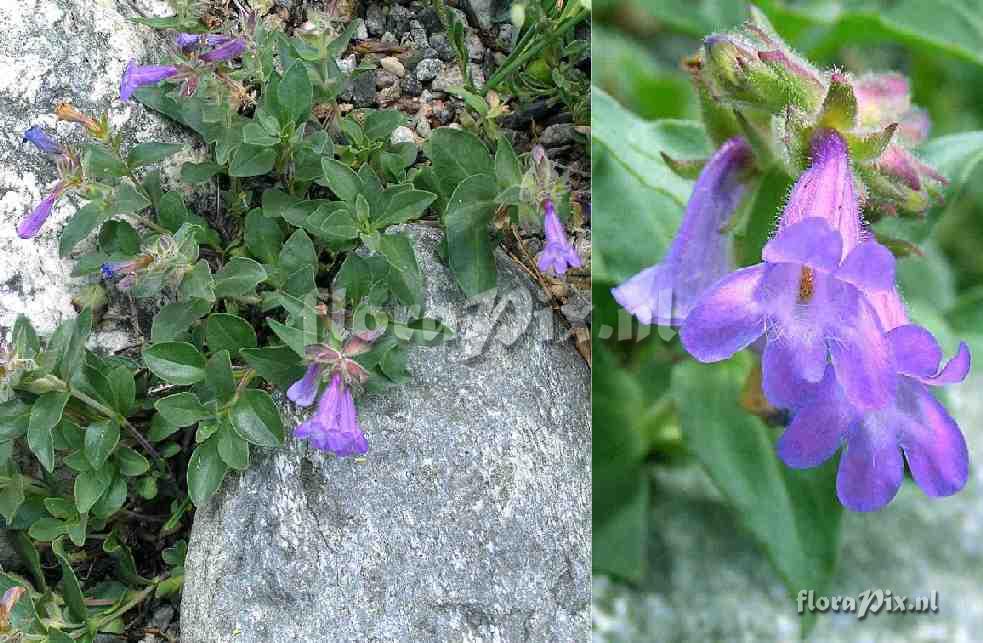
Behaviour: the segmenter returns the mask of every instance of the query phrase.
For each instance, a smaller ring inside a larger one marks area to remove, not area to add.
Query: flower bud
[[[91,135],[98,139],[104,139],[109,131],[106,125],[83,113],[69,103],[63,102],[58,104],[55,110],[55,114],[58,120],[82,124]]]

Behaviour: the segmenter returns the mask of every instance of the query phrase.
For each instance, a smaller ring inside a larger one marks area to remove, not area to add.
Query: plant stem
[[[115,420],[125,427],[141,446],[145,450],[155,459],[165,465],[164,469],[167,471],[166,462],[159,453],[147,440],[125,417],[73,387],[69,385],[69,391],[71,395],[108,417]]]

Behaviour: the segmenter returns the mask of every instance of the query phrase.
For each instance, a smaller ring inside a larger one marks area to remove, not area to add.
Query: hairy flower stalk
[[[779,407],[785,380],[779,373],[787,372],[802,380],[817,383],[822,380],[830,360],[847,398],[861,410],[884,407],[898,386],[888,345],[875,312],[864,293],[888,290],[894,285],[894,258],[888,250],[874,241],[861,241],[859,216],[845,144],[837,133],[824,129],[813,140],[813,166],[796,181],[775,236],[763,249],[763,262],[725,276],[705,294],[683,323],[681,337],[684,347],[700,361],[713,362],[725,359],[764,336],[763,385],[768,400]]]
[[[743,138],[734,138],[725,142],[705,165],[696,181],[681,224],[672,245],[663,261],[642,271],[611,291],[615,300],[645,324],[680,325],[699,298],[707,289],[734,268],[731,238],[724,230],[745,191],[741,176],[751,160],[751,150]]]
[[[328,345],[316,344],[307,347],[306,352],[310,362],[303,377],[288,388],[286,397],[299,406],[310,406],[317,397],[323,374],[330,374],[330,382],[320,398],[314,415],[295,429],[294,436],[306,440],[317,449],[327,451],[339,457],[365,454],[368,449],[368,444],[359,426],[351,388],[352,383],[363,384],[368,377],[367,371],[352,358],[369,350],[375,334],[355,334],[348,338],[340,351]]]
[[[545,247],[538,257],[537,266],[541,272],[546,273],[552,271],[557,275],[563,275],[569,267],[580,268],[582,263],[575,249],[568,239],[563,226],[558,217],[552,199],[546,199],[543,203],[545,214],[543,223],[546,239]]]

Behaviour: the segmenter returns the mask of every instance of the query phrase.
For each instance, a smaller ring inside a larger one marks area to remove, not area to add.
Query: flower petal
[[[924,377],[916,378],[927,385],[937,386],[962,382],[967,376],[971,367],[971,356],[970,351],[965,342],[961,342],[956,355],[948,362],[938,374],[930,377]]]
[[[788,263],[806,265],[824,272],[833,272],[840,263],[842,248],[842,241],[839,233],[831,227],[824,218],[811,217],[781,229],[765,246],[762,252],[762,259],[769,263]]]
[[[895,286],[895,259],[892,253],[885,247],[875,241],[869,241],[860,244],[849,253],[835,273],[836,278],[852,284],[865,291],[889,291]]]
[[[942,350],[935,338],[926,328],[912,324],[908,324],[894,328],[888,332],[887,338],[890,345],[898,372],[907,375],[918,377],[930,377],[935,375],[943,355]]]
[[[300,406],[310,406],[314,401],[318,391],[318,378],[321,368],[320,364],[312,363],[308,367],[303,377],[290,386],[287,391],[287,397],[296,404]]]
[[[649,325],[655,323],[661,325],[669,325],[683,320],[673,318],[672,309],[673,301],[672,276],[670,268],[663,264],[657,264],[638,273],[611,291],[615,300],[642,323]]]
[[[855,418],[855,414],[840,392],[833,370],[829,368],[821,384],[812,388],[813,394],[809,402],[800,408],[795,414],[792,421],[776,443],[776,451],[781,460],[787,465],[793,468],[809,468],[817,466],[832,456],[840,446],[850,424]]]
[[[929,496],[949,496],[960,490],[966,483],[968,476],[968,452],[965,440],[957,424],[940,403],[921,385],[911,382],[905,387],[906,398],[902,403],[908,416],[908,421],[901,423],[899,441],[907,459],[912,476],[921,489]]]
[[[765,316],[762,304],[755,297],[755,291],[763,279],[767,266],[759,264],[733,272],[721,280],[708,291],[687,317],[681,329],[681,340],[687,351],[700,361],[711,362],[725,359],[747,346],[765,332]]]
[[[861,512],[874,511],[880,509],[891,501],[899,489],[904,477],[904,464],[894,431],[880,424],[881,414],[870,414],[860,423],[854,423],[847,435],[847,444],[840,461],[836,484],[839,501],[850,510]]]
[[[832,335],[829,339],[830,355],[846,397],[861,410],[870,410],[884,407],[890,400],[897,386],[897,378],[889,344],[881,328],[876,313],[861,294],[848,286],[836,295],[838,302],[836,313],[839,317],[837,326],[829,328]]]
[[[819,344],[822,351],[819,378],[807,378],[803,376],[801,363],[796,356],[795,350],[789,342],[769,341],[766,346],[762,358],[762,388],[768,402],[778,408],[798,408],[815,394],[819,385],[817,381],[826,369],[825,347]]]

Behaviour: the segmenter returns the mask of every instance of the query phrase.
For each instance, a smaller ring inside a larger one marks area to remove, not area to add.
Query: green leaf
[[[272,318],[266,318],[267,323],[277,336],[281,340],[299,356],[304,358],[305,354],[305,349],[308,344],[314,343],[313,333],[306,333],[301,329],[286,325]]]
[[[74,484],[74,493],[77,510],[81,514],[88,513],[98,500],[109,488],[112,481],[112,472],[105,467],[80,473],[76,476]]]
[[[221,403],[225,403],[231,400],[235,391],[235,383],[231,366],[230,351],[222,350],[213,354],[209,359],[206,365],[206,383],[214,393],[217,400]]]
[[[32,406],[27,433],[28,446],[48,473],[54,471],[54,444],[52,430],[61,420],[64,409],[70,396],[68,392],[55,391],[41,394]]]
[[[57,538],[52,544],[52,551],[59,560],[62,571],[62,593],[65,603],[76,622],[85,622],[88,616],[81,587],[68,558],[64,550],[63,538]]]
[[[146,457],[129,447],[120,447],[116,453],[116,461],[120,474],[127,477],[134,477],[142,475],[149,470],[150,464]]]
[[[300,363],[297,353],[288,346],[268,347],[242,350],[241,355],[250,366],[256,370],[257,374],[268,382],[280,388],[286,388],[291,384],[302,377],[304,370]]]
[[[445,219],[447,239],[448,262],[452,273],[466,295],[471,297],[495,287],[497,280],[497,274],[489,227],[497,206],[495,199],[497,192],[495,177],[490,174],[478,174],[465,179],[454,191],[448,203]]]
[[[151,343],[158,343],[176,340],[184,336],[192,324],[210,311],[212,304],[204,299],[194,298],[189,300],[169,304],[163,307],[154,318],[151,330]]]
[[[46,542],[50,542],[67,533],[67,528],[64,522],[55,518],[45,517],[37,520],[31,525],[28,531],[30,538],[37,541]]]
[[[236,354],[240,348],[253,348],[257,346],[256,334],[251,325],[243,319],[235,315],[223,313],[209,315],[206,330],[206,339],[210,352],[214,353],[223,350],[228,350],[230,354]]]
[[[326,158],[322,160],[323,179],[318,183],[322,183],[327,187],[340,199],[347,202],[353,202],[355,198],[362,190],[362,185],[360,180],[355,174],[350,167],[336,160]]]
[[[151,346],[143,352],[143,361],[152,372],[163,380],[172,384],[183,385],[189,385],[201,381],[205,375],[205,359],[193,345],[185,342],[163,342]]]
[[[372,110],[367,113],[363,126],[363,133],[368,139],[376,141],[387,141],[394,130],[398,127],[406,122],[406,116],[401,112],[397,110]]]
[[[239,471],[243,471],[248,468],[249,458],[249,443],[240,437],[236,433],[228,423],[223,423],[218,434],[218,452],[223,461],[231,468]]]
[[[679,160],[702,159],[708,157],[711,152],[707,138],[702,127],[697,122],[670,120],[651,122],[642,120],[625,109],[601,89],[593,86],[591,94],[593,115],[591,133],[593,141],[603,146],[604,150],[640,183],[651,190],[665,194],[681,205],[685,205],[691,190],[691,183],[679,177],[667,166],[660,153]]]
[[[317,237],[332,241],[345,241],[358,238],[359,231],[349,206],[343,202],[331,202],[319,206],[313,213],[308,216],[304,222],[304,227]]]
[[[9,458],[6,462],[0,465],[0,474],[6,477],[10,480],[0,488],[0,513],[6,521],[7,525],[13,522],[18,511],[25,499],[24,486],[24,480],[17,463],[13,458]]]
[[[437,198],[435,194],[419,190],[405,190],[394,195],[388,203],[385,211],[377,218],[372,221],[372,226],[381,231],[389,226],[404,223],[420,217],[433,202]]]
[[[435,130],[426,144],[425,150],[432,163],[433,170],[440,192],[446,196],[451,195],[460,182],[474,174],[486,174],[494,176],[495,170],[493,159],[485,146],[477,136],[466,131],[448,127],[442,127]]]
[[[499,192],[513,186],[518,185],[522,182],[522,168],[511,144],[505,136],[499,136],[495,157],[495,170],[496,182]]]
[[[136,168],[146,165],[158,162],[180,151],[184,147],[179,144],[149,142],[138,144],[132,147],[128,153],[127,160],[128,165],[132,168]]]
[[[188,463],[187,478],[189,495],[195,506],[200,507],[212,496],[221,484],[227,470],[227,466],[219,455],[216,437],[197,445]]]
[[[266,131],[260,124],[255,122],[246,124],[243,128],[243,142],[247,144],[263,147],[271,147],[277,145],[280,141],[279,137],[273,136]]]
[[[252,293],[257,285],[263,282],[268,276],[266,270],[257,261],[244,257],[233,257],[215,276],[215,293],[217,297],[234,297]]]
[[[284,74],[277,88],[277,98],[278,102],[290,120],[298,124],[304,122],[309,116],[312,104],[313,92],[306,65],[297,61]]]
[[[261,447],[276,447],[282,444],[284,435],[281,417],[270,395],[264,391],[253,389],[247,389],[241,394],[239,399],[233,407],[231,413],[232,424],[236,431],[244,440]]]
[[[30,321],[25,315],[19,314],[15,321],[13,329],[11,333],[10,343],[16,354],[22,357],[34,357],[40,350],[41,346],[37,334]]]
[[[229,170],[229,175],[233,177],[249,177],[267,174],[273,169],[276,157],[276,151],[270,148],[247,144],[243,144],[237,148],[231,159]]]
[[[387,234],[380,237],[379,251],[385,258],[391,269],[389,273],[389,286],[402,303],[410,306],[423,304],[423,277],[418,266],[412,244],[409,238],[402,234]]]
[[[132,553],[120,538],[118,532],[114,529],[103,543],[102,547],[103,551],[109,554],[116,560],[119,577],[128,584],[134,587],[141,587],[152,584],[153,582],[143,577],[138,573],[136,563]]]
[[[62,230],[59,240],[59,256],[67,257],[79,242],[83,240],[94,230],[107,220],[111,214],[106,208],[102,201],[91,201],[74,213]]]
[[[346,301],[353,304],[357,304],[369,293],[373,276],[371,268],[366,260],[354,253],[348,253],[336,275],[334,287],[339,293],[343,291]]]
[[[0,442],[5,442],[18,438],[22,435],[27,432],[30,420],[32,410],[31,406],[27,405],[16,399],[12,399],[0,404]]]
[[[200,402],[197,396],[191,392],[181,392],[162,398],[155,403],[155,407],[167,423],[179,427],[191,426],[199,421],[212,416],[212,412]]]
[[[179,288],[179,295],[183,300],[187,300],[197,298],[210,302],[215,302],[214,280],[211,274],[211,270],[208,262],[204,260],[200,260],[195,265],[193,269],[185,275]]]
[[[183,182],[194,185],[206,182],[216,175],[224,171],[222,166],[210,161],[206,161],[201,163],[194,163],[188,162],[183,164],[181,170],[181,178]]]
[[[286,276],[282,288],[285,292],[298,297],[302,297],[316,288],[314,282],[317,263],[317,255],[312,241],[303,230],[296,230],[283,246],[279,256],[279,265]]]
[[[85,431],[85,443],[84,452],[86,459],[94,469],[99,469],[104,464],[119,442],[120,436],[120,425],[114,420],[105,420],[88,426]]]
[[[748,371],[749,359],[737,358],[721,364],[705,365],[694,362],[683,363],[673,370],[672,391],[687,444],[729,502],[736,516],[761,543],[793,596],[805,588],[824,594],[834,571],[840,539],[841,508],[836,499],[835,478],[836,458],[816,469],[797,470],[786,467],[777,458],[769,429],[760,420],[744,411],[738,402]]]
[[[107,149],[101,145],[87,143],[84,147],[82,162],[87,177],[94,178],[120,178],[126,176],[128,172],[126,165]]]
[[[113,408],[126,418],[129,415],[135,404],[136,392],[136,385],[134,375],[128,366],[122,365],[109,371],[106,377],[113,395]]]
[[[254,208],[247,213],[244,238],[247,246],[251,254],[263,262],[270,264],[275,262],[284,241],[284,236],[279,224],[275,220],[265,216],[261,208]]]

